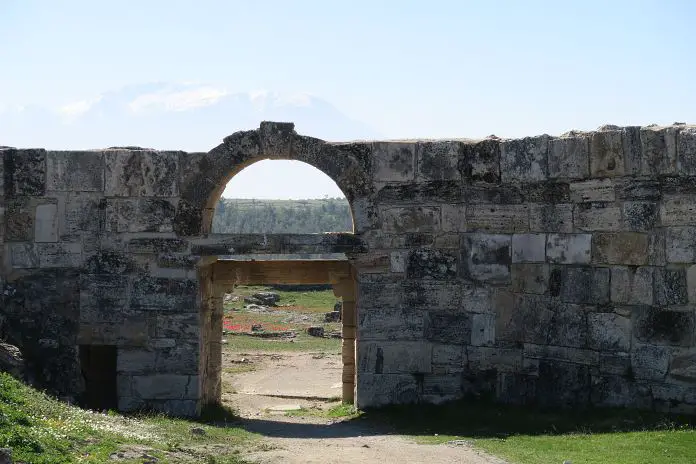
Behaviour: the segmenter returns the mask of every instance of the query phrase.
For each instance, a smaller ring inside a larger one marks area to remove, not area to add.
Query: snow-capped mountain
[[[257,128],[261,120],[285,121],[294,122],[297,132],[331,141],[380,138],[380,134],[367,125],[346,116],[327,101],[309,94],[281,94],[265,91],[242,93],[232,93],[213,85],[151,83],[127,87],[53,109],[38,107],[6,108],[0,112],[0,145],[20,147],[42,147],[52,149],[87,149],[129,145],[161,149],[178,149],[190,151],[207,151],[221,142],[223,138],[236,131]]]

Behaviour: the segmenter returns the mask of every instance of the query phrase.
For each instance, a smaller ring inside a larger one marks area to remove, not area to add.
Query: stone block
[[[674,128],[644,127],[640,128],[640,135],[642,150],[641,174],[647,176],[656,175],[673,174],[677,172],[676,131]]]
[[[455,310],[461,306],[462,298],[462,285],[457,281],[410,280],[405,282],[398,288],[399,294],[403,294],[404,302],[404,307],[411,309]]]
[[[462,143],[461,148],[461,154],[458,166],[464,180],[471,182],[499,183],[500,179],[500,142],[495,139],[487,139],[476,143]]]
[[[360,340],[419,340],[424,336],[426,312],[421,310],[394,308],[368,309],[361,309],[358,314],[358,335]]]
[[[98,192],[104,190],[104,161],[102,152],[92,151],[73,152],[63,151],[50,151],[46,153],[47,173],[47,190],[52,191],[67,191],[74,192],[83,191]]]
[[[615,189],[615,185],[613,179],[590,179],[592,180],[580,181],[570,183],[570,200],[575,203],[590,202],[612,202],[616,200]]]
[[[422,398],[423,402],[431,404],[441,404],[447,401],[451,401],[461,397],[463,390],[463,379],[460,373],[435,373],[423,375],[423,394]]]
[[[549,291],[550,295],[556,297],[560,297],[562,301],[570,303],[585,304],[607,304],[610,300],[610,268],[598,268],[586,266],[580,267],[557,266],[552,269],[550,274]]]
[[[467,346],[468,367],[470,371],[477,372],[495,369],[501,372],[518,372],[522,370],[523,361],[522,350],[518,348],[485,347],[481,346]]]
[[[44,196],[46,191],[46,152],[42,149],[10,149],[8,150],[3,150],[4,165],[3,188],[5,197],[12,198],[26,196]]]
[[[685,127],[679,130],[676,143],[677,157],[677,172],[683,175],[696,175],[696,127]]]
[[[548,344],[553,346],[583,348],[587,346],[589,336],[586,312],[585,308],[581,306],[572,304],[557,304],[552,318],[548,327]]]
[[[82,266],[82,243],[71,243],[61,242],[59,243],[38,243],[36,246],[36,252],[39,257],[39,266],[43,268],[60,267],[76,268]]]
[[[570,202],[570,183],[562,181],[544,181],[542,182],[532,182],[521,184],[519,187],[522,198],[522,202],[535,203],[540,203],[554,205]]]
[[[360,282],[357,287],[358,297],[361,305],[361,309],[391,307],[399,307],[404,299],[404,293],[401,284],[401,278],[398,280],[391,281],[367,282]]]
[[[599,366],[600,353],[593,350],[574,347],[545,345],[526,343],[525,342],[523,352],[525,360],[551,361],[569,362],[589,366]],[[539,371],[535,374],[539,375]],[[535,368],[538,370],[538,366]]]
[[[390,253],[390,271],[396,273],[402,273],[406,272],[406,262],[408,255],[408,251],[394,251]]]
[[[440,208],[434,207],[423,207],[416,206],[412,207],[407,207],[387,208],[382,211],[382,227],[385,232],[394,232],[398,233],[413,232],[432,232],[440,230]]]
[[[549,265],[545,264],[512,264],[511,269],[512,291],[520,293],[544,294],[547,292],[550,273]]]
[[[589,147],[588,138],[584,136],[575,136],[571,137],[552,138],[549,142],[549,157],[548,161],[549,173],[549,178],[586,178],[589,174]]]
[[[415,175],[416,143],[386,142],[375,142],[373,145],[372,154],[374,165],[374,179],[379,182],[405,182],[415,180]]]
[[[157,314],[154,323],[154,333],[156,337],[169,338],[175,338],[181,340],[197,340],[200,335],[200,316],[198,313],[178,314],[162,313],[164,314]]]
[[[458,165],[460,154],[460,142],[443,141],[439,142],[419,142],[416,146],[416,153],[418,170],[417,181],[443,180],[461,180],[461,175],[458,169]]]
[[[680,355],[675,357],[670,364],[669,371],[670,376],[678,380],[688,382],[692,384],[696,381],[696,353],[691,353]]]
[[[594,177],[606,177],[623,176],[625,172],[625,168],[623,142],[623,134],[621,130],[609,130],[607,131],[600,131],[592,133],[590,141],[590,174]]]
[[[624,173],[627,175],[638,175],[641,173],[642,153],[640,138],[640,126],[629,126],[622,129],[622,140],[624,155]]]
[[[552,205],[540,204],[532,204],[529,211],[530,217],[530,231],[535,232],[568,233],[573,232],[573,206],[570,204],[556,204]]]
[[[105,194],[109,197],[174,197],[178,195],[178,160],[179,154],[175,152],[160,152],[139,150],[133,151],[119,149],[104,151],[105,175]]]
[[[631,357],[629,353],[621,352],[616,352],[614,353],[600,353],[599,358],[599,369],[600,373],[625,376],[629,374],[631,367]]]
[[[419,402],[421,397],[419,384],[413,374],[373,374],[363,373],[357,379],[355,405],[358,408],[362,409],[394,404],[409,404]]]
[[[545,135],[537,137],[529,137],[518,139],[502,141],[500,147],[501,179],[503,183],[518,182],[533,182],[546,180],[548,173],[548,145],[549,137]]]
[[[489,313],[472,314],[471,339],[471,345],[476,346],[490,346],[494,344],[495,340],[495,314]]]
[[[591,313],[587,315],[589,331],[589,340],[588,344],[589,348],[598,350],[603,352],[608,351],[617,351],[626,352],[630,350],[631,342],[631,322],[630,318],[611,313]]]
[[[39,268],[39,256],[34,245],[30,243],[10,243],[6,245],[7,249],[6,253],[9,258],[11,266],[17,269]]]
[[[67,194],[64,209],[64,218],[59,226],[60,234],[69,236],[86,232],[97,232],[104,229],[106,217],[106,200],[90,194]]]
[[[548,328],[554,315],[551,301],[547,296],[523,294],[514,296],[513,305],[510,311],[506,306],[496,307],[497,316],[495,332],[497,341],[525,342],[529,343],[546,344],[548,340]]]
[[[462,232],[466,231],[466,205],[462,204],[443,204],[441,207],[442,220],[441,218],[442,231],[449,232]]]
[[[128,277],[121,275],[95,274],[82,274],[80,281],[80,322],[105,322],[122,323],[125,319],[133,316],[132,312],[125,311],[129,301],[129,281]]]
[[[357,352],[357,370],[359,374],[366,373],[378,374],[431,373],[432,351],[432,344],[420,341],[408,342],[400,341],[398,342],[364,342],[358,345]]]
[[[144,374],[155,373],[156,369],[156,363],[158,352],[144,347],[119,347],[117,355],[117,364],[116,368],[118,374],[123,375]]]
[[[687,282],[685,269],[670,269],[660,268],[655,270],[654,275],[654,285],[653,289],[654,295],[654,304],[658,306],[677,305],[688,304]]]
[[[562,264],[588,264],[591,260],[591,246],[592,234],[548,234],[546,249],[547,262]]]
[[[134,347],[141,346],[145,346],[149,337],[149,326],[147,320],[136,318],[132,318],[123,323],[117,324],[110,322],[81,323],[79,329],[77,340],[78,344],[91,345],[105,345],[128,346]]]
[[[512,263],[546,262],[546,234],[514,234],[512,237]]]
[[[434,238],[433,246],[438,249],[460,249],[460,234],[452,232],[438,235]]]
[[[660,218],[662,226],[691,226],[696,225],[696,196],[681,196],[679,197],[672,197],[664,198],[660,207]]]
[[[631,232],[621,232],[619,233],[598,233],[594,234],[592,242],[593,250],[593,262],[604,264],[621,264],[637,266],[647,264],[648,251],[649,247],[649,238],[647,234]]]
[[[646,343],[663,345],[686,346],[694,346],[695,330],[696,324],[693,309],[687,308],[677,308],[673,309],[649,307],[643,307],[634,313],[634,325],[633,332],[637,340]]]
[[[58,226],[57,217],[58,209],[57,204],[41,204],[36,206],[36,215],[34,223],[34,242],[58,242]]]
[[[144,254],[176,253],[185,252],[188,248],[189,242],[186,240],[178,238],[158,237],[142,237],[128,240],[127,247],[129,253]]]
[[[469,205],[466,210],[467,224],[467,230],[476,231],[498,233],[506,233],[525,232],[529,231],[529,205]]]
[[[672,263],[696,263],[696,227],[672,227],[666,229],[664,242],[666,258],[667,262]]]
[[[595,202],[597,203],[583,203],[575,205],[573,214],[575,227],[583,231],[617,231],[621,229],[622,222],[621,211],[621,207],[610,203]]]
[[[616,266],[611,268],[611,301],[614,303],[632,305],[653,305],[653,267],[620,267]]]
[[[622,205],[623,221],[623,228],[631,231],[644,232],[650,231],[658,225],[659,215],[659,211],[657,203],[640,201],[627,201]]]
[[[188,418],[197,417],[200,415],[201,407],[200,401],[196,400],[167,400],[165,401],[158,402],[152,406],[154,409],[170,416]]]
[[[142,199],[107,199],[105,213],[106,220],[105,230],[111,232],[173,232],[177,206],[175,200],[160,198],[144,198]]]
[[[630,200],[659,201],[662,197],[662,186],[660,180],[648,178],[641,178],[626,177],[614,179],[617,200]]]
[[[198,376],[181,375],[173,374],[156,374],[152,375],[141,375],[132,377],[132,387],[134,396],[145,399],[154,399],[158,400],[171,399],[190,399],[194,400],[198,399],[200,395],[199,388],[199,380]]]
[[[506,235],[469,234],[463,237],[461,261],[462,269],[462,275],[469,279],[491,283],[506,283],[510,281],[511,248],[511,237]]]
[[[419,279],[451,279],[457,277],[457,258],[455,255],[438,250],[426,248],[414,249],[409,253],[406,268],[406,274],[408,278]]]
[[[183,280],[163,278],[156,278],[148,276],[144,276],[135,280],[132,292],[130,305],[132,309],[143,310],[153,310],[183,313],[197,311],[196,301],[198,292],[197,282],[190,280]]]
[[[636,347],[631,351],[631,367],[633,375],[636,379],[655,380],[663,380],[666,376],[668,371],[670,358],[670,351],[668,347],[660,346],[645,345]]]
[[[426,340],[434,342],[450,344],[465,344],[470,342],[472,330],[472,314],[462,312],[456,313],[441,311],[429,311],[425,320],[425,328],[424,332]]]
[[[432,359],[433,369],[436,366],[446,366],[451,369],[460,371],[463,370],[466,359],[466,351],[464,345],[444,344],[439,344],[437,343],[432,345]]]
[[[465,183],[461,190],[461,201],[465,201],[469,204],[521,204],[526,202],[520,185],[510,184],[491,184],[481,183],[467,184]]]
[[[692,304],[696,303],[696,265],[691,265],[686,270],[687,287],[688,303]]]
[[[458,309],[463,309],[467,312],[472,313],[493,313],[495,307],[499,302],[500,296],[497,294],[502,290],[488,287],[487,285],[480,286],[476,284],[466,283],[462,284],[461,300]]]
[[[3,236],[5,241],[33,241],[34,237],[35,222],[35,202],[26,197],[10,199],[6,202],[6,210],[4,215],[5,219]]]

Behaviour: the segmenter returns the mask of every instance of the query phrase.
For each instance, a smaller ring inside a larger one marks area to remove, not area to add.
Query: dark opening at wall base
[[[117,353],[116,346],[108,345],[80,345],[79,350],[81,369],[85,384],[85,392],[83,398],[83,406],[89,409],[102,411],[104,410],[117,409],[118,404],[117,391],[116,359]]]

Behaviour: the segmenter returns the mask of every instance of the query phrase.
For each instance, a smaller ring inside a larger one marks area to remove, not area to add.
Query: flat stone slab
[[[279,405],[275,405],[267,408],[267,411],[272,412],[282,412],[295,411],[301,409],[301,405],[299,404],[283,404]]]

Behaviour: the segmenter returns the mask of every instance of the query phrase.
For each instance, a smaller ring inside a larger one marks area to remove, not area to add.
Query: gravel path
[[[254,462],[265,463],[379,464],[397,463],[402,464],[418,463],[439,464],[505,464],[502,460],[487,455],[472,448],[465,442],[436,445],[422,445],[405,436],[396,435],[360,421],[346,421],[314,416],[286,417],[284,412],[289,409],[306,408],[328,409],[338,403],[318,398],[328,398],[341,391],[335,387],[340,379],[340,355],[317,356],[310,353],[289,353],[273,354],[250,353],[239,355],[226,353],[224,359],[225,367],[238,366],[242,358],[257,368],[252,372],[223,375],[224,390],[223,401],[237,410],[246,429],[267,437],[261,451],[255,451],[243,457]]]

